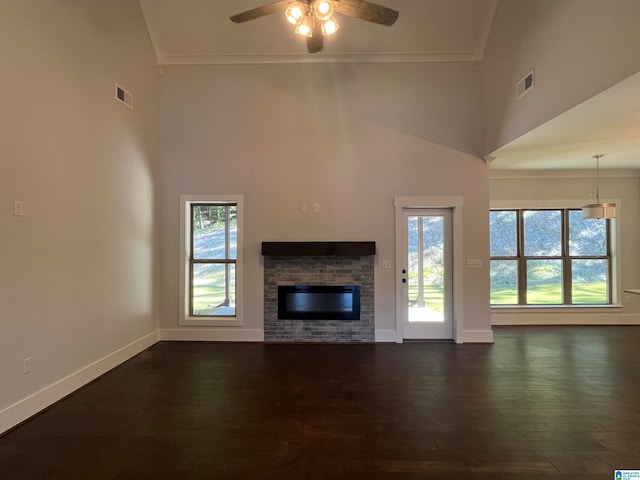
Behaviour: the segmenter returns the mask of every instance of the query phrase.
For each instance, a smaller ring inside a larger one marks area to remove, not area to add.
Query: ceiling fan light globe
[[[294,25],[300,25],[304,19],[305,13],[305,6],[300,2],[293,2],[286,10],[285,14],[287,21]]]
[[[311,19],[307,16],[305,16],[302,21],[295,29],[295,33],[299,35],[307,37],[311,37],[313,35]]]
[[[334,34],[339,28],[338,24],[334,18],[331,18],[324,22],[323,23],[322,28],[323,34],[327,36],[330,35]]]
[[[333,13],[333,5],[330,0],[317,0],[314,6],[314,11],[317,18],[323,21],[327,21],[332,17]]]

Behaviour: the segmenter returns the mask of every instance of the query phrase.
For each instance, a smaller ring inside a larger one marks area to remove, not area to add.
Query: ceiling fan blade
[[[366,21],[383,25],[390,26],[394,24],[398,17],[399,12],[395,10],[379,5],[363,0],[340,0],[339,4],[334,9],[339,13],[357,18]]]
[[[322,24],[318,19],[313,18],[312,32],[312,36],[307,38],[307,47],[309,53],[316,53],[320,52],[323,48],[324,44],[324,36],[322,30]]]
[[[291,0],[282,0],[257,7],[232,16],[229,18],[235,23],[241,23],[275,13],[285,11],[291,2]]]

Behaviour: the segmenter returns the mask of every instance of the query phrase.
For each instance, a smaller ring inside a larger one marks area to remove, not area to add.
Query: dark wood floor
[[[640,327],[495,328],[495,345],[457,345],[445,343],[425,343],[362,345],[292,345],[188,343],[159,343],[0,439],[0,477],[4,479],[322,479],[339,478],[360,479],[612,479],[614,469],[640,469]]]

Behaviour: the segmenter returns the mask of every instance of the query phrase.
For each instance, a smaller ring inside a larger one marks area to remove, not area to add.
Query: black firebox
[[[319,320],[360,320],[360,286],[342,286],[287,285],[278,287],[278,319]]]

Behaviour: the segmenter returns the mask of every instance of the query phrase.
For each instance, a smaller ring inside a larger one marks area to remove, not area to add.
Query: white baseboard
[[[153,345],[159,341],[159,332],[155,331],[90,364],[9,406],[0,411],[0,434],[12,428],[70,394]]]
[[[462,334],[462,338],[459,338],[457,343],[494,343],[493,332],[492,330],[463,330]]]
[[[203,341],[236,342],[264,342],[264,330],[260,329],[243,329],[187,328],[181,328],[177,329],[160,329],[160,341]]]
[[[375,343],[397,343],[397,332],[394,330],[375,330]]]
[[[572,312],[568,313],[556,312],[509,312],[499,313],[493,312],[491,316],[491,323],[496,326],[543,325],[640,325],[640,315],[636,314],[618,314],[596,313]]]

